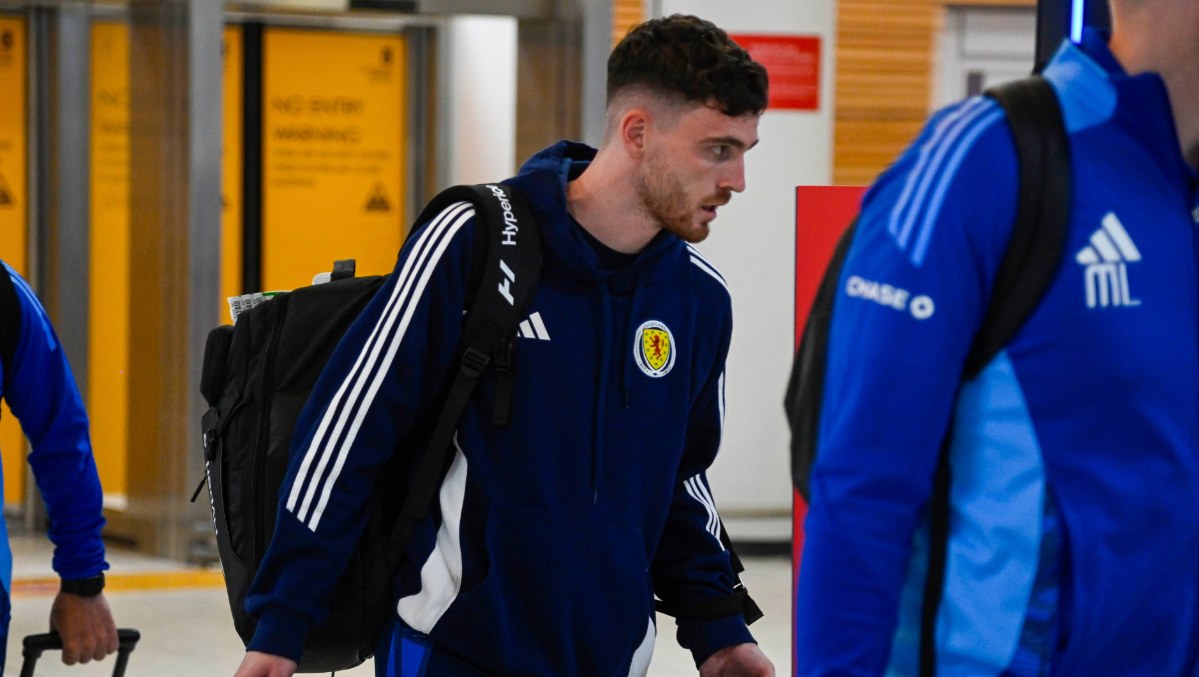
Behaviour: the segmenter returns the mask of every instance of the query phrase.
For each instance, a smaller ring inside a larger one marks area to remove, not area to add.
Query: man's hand
[[[248,651],[234,677],[292,677],[295,673],[297,664],[289,659],[269,654],[252,651]]]
[[[63,644],[62,661],[68,665],[102,659],[118,650],[119,644],[116,627],[108,604],[102,594],[92,597],[85,597],[59,592],[53,603],[50,618],[50,627],[60,635]]]
[[[711,655],[700,667],[700,677],[774,677],[775,673],[773,665],[756,644],[748,643],[727,647]]]

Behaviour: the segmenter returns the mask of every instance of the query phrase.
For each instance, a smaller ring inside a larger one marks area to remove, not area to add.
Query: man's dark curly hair
[[[712,23],[694,16],[677,14],[648,21],[632,28],[610,54],[607,71],[607,100],[609,104],[621,92],[631,88],[644,88],[656,94],[679,97],[683,100],[705,104],[715,102],[722,112],[733,117],[748,113],[757,114],[766,109],[768,81],[765,68],[728,37],[727,33]]]

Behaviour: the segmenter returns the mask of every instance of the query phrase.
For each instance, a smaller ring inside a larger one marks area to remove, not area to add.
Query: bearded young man
[[[744,188],[744,155],[757,141],[758,119],[766,104],[767,73],[717,27],[694,17],[677,15],[639,25],[616,47],[609,61],[608,124],[600,150],[564,141],[533,156],[510,184],[529,199],[545,248],[545,269],[529,310],[536,337],[516,340],[511,422],[504,427],[491,422],[495,387],[485,379],[459,426],[452,463],[430,517],[409,543],[397,580],[397,616],[379,642],[375,662],[377,675],[408,675],[406,663],[429,675],[644,675],[656,635],[654,599],[690,606],[739,594],[705,475],[719,447],[722,426],[724,369],[731,333],[730,297],[723,278],[690,244],[705,239],[719,207]],[[334,581],[352,547],[358,515],[372,488],[349,478],[373,478],[403,437],[426,415],[454,363],[476,237],[474,218],[450,218],[449,209],[416,231],[400,255],[395,274],[351,329],[321,378],[297,429],[296,444],[322,454],[320,421],[338,414],[336,391],[365,393],[344,408],[365,411],[319,524],[313,530],[282,505],[275,537],[246,606],[260,620],[238,677],[291,675],[307,630],[323,620],[322,600],[331,593],[312,581]],[[773,675],[773,667],[753,641],[740,612],[713,618],[680,618],[677,639],[692,652],[701,675]],[[375,330],[387,333],[405,313],[411,319],[386,337],[396,350],[377,391],[354,388],[352,366]],[[399,279],[415,275],[423,281],[415,293],[388,305]],[[296,454],[281,496],[302,480],[302,454]],[[417,255],[434,239],[444,245],[428,258]]]

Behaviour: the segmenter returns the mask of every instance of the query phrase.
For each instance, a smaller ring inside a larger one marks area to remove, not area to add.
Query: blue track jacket
[[[655,641],[653,598],[694,601],[732,593],[736,580],[719,537],[720,524],[705,475],[720,444],[724,406],[724,367],[731,334],[730,297],[723,278],[696,250],[664,231],[624,270],[607,272],[565,208],[565,183],[584,171],[595,150],[563,141],[533,157],[512,182],[530,198],[545,245],[546,268],[516,342],[512,421],[507,427],[492,424],[495,374],[486,375],[455,436],[455,455],[430,518],[410,544],[398,580],[398,615],[410,627],[429,635],[436,651],[495,675],[643,675]],[[261,619],[249,648],[297,658],[305,631],[324,617],[322,607],[363,525],[364,506],[384,460],[430,413],[455,361],[473,255],[474,211],[462,204],[449,208],[408,238],[393,274],[339,345],[299,420],[274,537],[246,604]],[[692,651],[697,664],[724,646],[753,641],[740,615],[678,625],[679,642]],[[430,665],[431,674],[455,674],[451,668]]]
[[[11,277],[21,309],[20,338],[12,365],[0,365],[0,393],[20,423],[32,449],[28,458],[50,519],[49,537],[55,546],[51,567],[63,578],[76,579],[94,576],[107,569],[101,531],[105,522],[102,513],[102,493],[92,452],[87,416],[65,355],[42,306],[25,280],[5,263],[0,262],[0,273]],[[3,523],[0,519],[0,577],[6,597],[11,590],[12,556]],[[8,604],[4,603],[4,622],[8,617]],[[13,318],[0,318],[0,322],[9,322]],[[7,366],[13,373],[1,373]]]
[[[1080,47],[1066,43],[1045,71],[1061,100],[1070,137],[1073,174],[1072,217],[1061,267],[1040,305],[1006,347],[970,382],[959,384],[961,367],[988,302],[992,281],[1012,230],[1018,191],[1013,138],[998,104],[974,97],[935,114],[916,142],[864,197],[859,230],[845,265],[832,321],[825,395],[797,602],[798,675],[915,675],[928,540],[924,512],[943,435],[953,424],[949,455],[953,475],[947,581],[936,627],[939,675],[1149,675],[1167,677],[1195,674],[1199,652],[1199,267],[1197,176],[1184,162],[1165,86],[1156,74],[1126,75],[1098,34],[1089,33]]]

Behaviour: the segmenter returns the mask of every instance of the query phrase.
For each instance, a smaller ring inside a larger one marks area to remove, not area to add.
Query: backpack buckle
[[[513,360],[514,345],[514,341],[510,340],[509,341],[500,343],[496,348],[492,367],[497,371],[505,372],[511,369]]]
[[[483,372],[491,361],[491,357],[488,354],[473,347],[468,347],[464,352],[461,363],[462,372],[472,378],[478,378]]]
[[[217,433],[220,426],[220,417],[216,406],[209,408],[202,417],[202,439],[204,456],[206,461],[212,461],[215,455],[215,444],[217,437]]]

